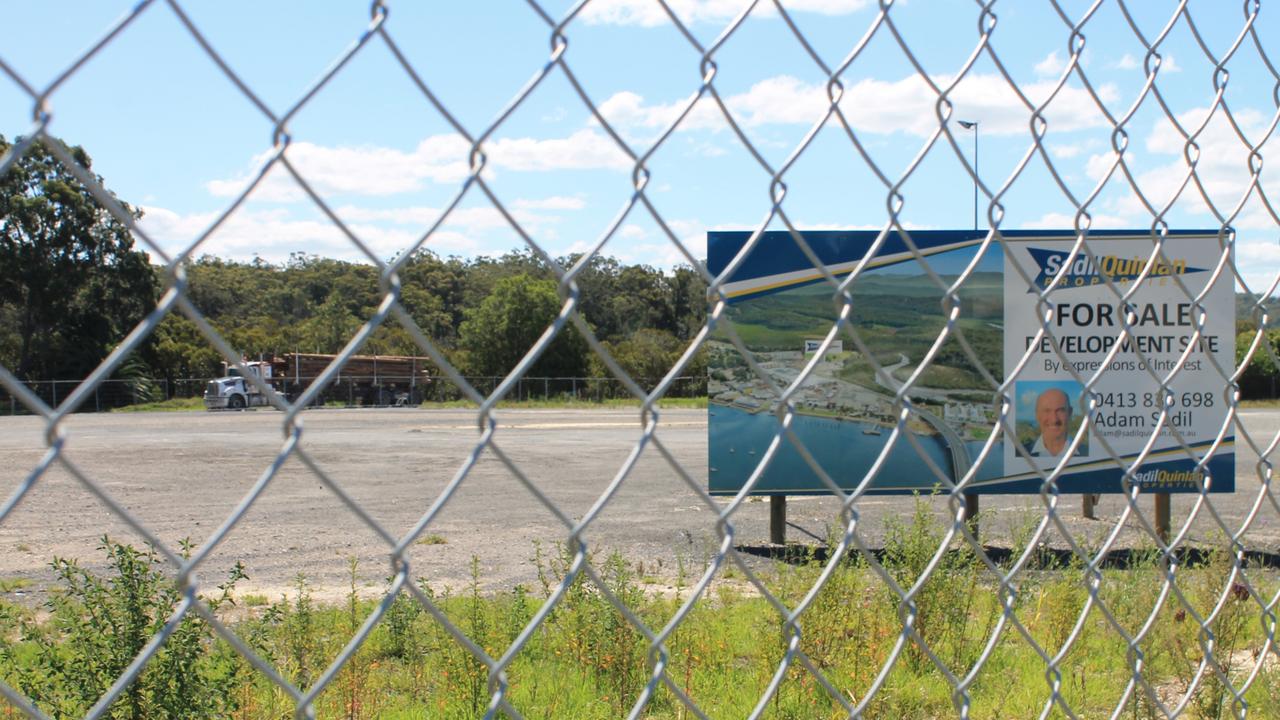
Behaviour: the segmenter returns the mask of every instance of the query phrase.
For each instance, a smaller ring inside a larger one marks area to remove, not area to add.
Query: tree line
[[[299,254],[285,263],[239,262],[210,257],[199,258],[187,267],[188,298],[232,346],[251,357],[292,352],[337,353],[376,312],[383,298],[373,266]],[[497,258],[442,258],[428,251],[419,251],[400,268],[401,305],[419,327],[465,375],[503,376],[515,367],[560,312],[563,304],[555,275],[540,259],[528,252],[512,252]],[[593,257],[576,277],[579,294],[578,309],[593,333],[630,375],[656,380],[671,368],[705,321],[705,283],[690,266],[664,271],[649,266],[624,264],[611,257]],[[172,313],[160,323],[145,354],[149,365],[167,378],[203,377],[218,369],[221,359],[188,318]],[[569,324],[525,373],[531,377],[603,377],[610,374],[575,326]],[[373,332],[359,352],[369,354],[424,355],[404,326],[391,316]],[[563,268],[578,261],[578,256],[558,259]],[[689,368],[688,373],[703,373],[704,366]]]
[[[162,267],[152,266],[122,221],[111,214],[44,144],[36,142],[0,179],[0,363],[23,380],[82,379],[155,307],[165,286]],[[204,256],[187,264],[185,295],[232,347],[249,357],[297,352],[337,353],[375,313],[384,296],[374,266],[296,253],[285,263],[244,262]],[[442,257],[424,249],[411,256],[399,271],[402,307],[460,371],[469,375],[500,376],[512,370],[558,315],[563,304],[558,281],[548,265],[528,251],[470,259]],[[576,277],[580,312],[595,336],[631,376],[656,381],[672,367],[705,322],[706,286],[699,274],[688,265],[666,270],[594,256]],[[192,321],[176,310],[168,314],[121,369],[119,374],[169,379],[216,377],[224,360]],[[567,326],[525,375],[532,377],[603,377],[610,374],[576,327]],[[359,352],[371,354],[423,355],[408,331],[391,316],[373,332]],[[81,147],[58,146],[91,174],[92,160]],[[580,261],[580,255],[557,259],[563,268]],[[693,376],[706,373],[700,361],[685,371]],[[116,199],[135,220],[142,213]],[[0,157],[12,146],[0,135]]]
[[[1246,399],[1280,397],[1280,371],[1275,360],[1280,356],[1280,328],[1275,328],[1277,315],[1280,310],[1280,298],[1269,298],[1261,302],[1262,308],[1257,307],[1260,296],[1255,294],[1237,293],[1236,298],[1236,331],[1235,350],[1237,368],[1248,357],[1249,363],[1238,379],[1242,397]],[[1258,333],[1259,322],[1262,318],[1266,320],[1267,328],[1253,353],[1248,355]]]
[[[0,178],[0,364],[23,380],[83,379],[153,310],[165,285],[162,268],[151,265],[122,220],[112,215],[42,142],[36,142]],[[193,304],[232,347],[250,357],[291,352],[337,353],[376,310],[383,297],[373,266],[296,253],[285,263],[241,262],[205,256],[188,264],[186,292]],[[530,252],[512,252],[497,258],[443,258],[424,250],[409,258],[400,271],[401,305],[464,375],[503,376],[515,366],[558,314],[563,303],[553,272]],[[594,256],[576,279],[580,292],[578,309],[598,339],[628,374],[654,382],[673,366],[705,322],[706,286],[699,274],[688,265],[667,270]],[[123,377],[204,378],[220,374],[222,358],[188,318],[175,311],[166,316],[116,374]],[[531,377],[606,377],[610,373],[576,328],[569,325],[526,374]],[[1246,398],[1280,394],[1280,329],[1270,329],[1239,381]],[[371,335],[361,353],[421,355],[407,330],[390,318]],[[1257,327],[1254,296],[1237,295],[1237,363],[1244,359]],[[92,175],[92,160],[83,149],[48,140]],[[698,377],[706,373],[705,357],[698,356],[683,373]],[[142,213],[116,197],[123,210],[137,220]],[[0,158],[13,147],[0,135]],[[564,268],[580,260],[572,255],[558,261]],[[1274,317],[1276,300],[1269,300],[1267,316]]]

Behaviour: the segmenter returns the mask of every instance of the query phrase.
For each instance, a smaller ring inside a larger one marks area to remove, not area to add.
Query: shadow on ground
[[[824,545],[808,545],[797,542],[784,545],[769,544],[739,545],[735,549],[745,554],[800,566],[812,562],[825,563],[829,556],[829,548]],[[1042,547],[1035,550],[1025,569],[1038,570],[1062,570],[1082,565],[1082,560],[1069,549]],[[1159,552],[1153,549],[1116,548],[1108,553],[1099,566],[1108,569],[1128,569],[1137,565],[1148,565],[1159,560]],[[1218,550],[1204,547],[1181,547],[1174,553],[1181,567],[1195,567],[1209,564]],[[1263,568],[1280,570],[1280,553],[1257,551],[1245,551],[1242,556],[1243,566],[1250,569]],[[1016,559],[1011,548],[997,546],[983,546],[984,551],[993,563],[1007,566]],[[885,560],[884,548],[872,548],[871,553],[879,563]],[[969,553],[968,548],[949,550],[951,554]]]

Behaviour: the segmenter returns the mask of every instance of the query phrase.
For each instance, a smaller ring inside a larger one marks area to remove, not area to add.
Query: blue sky
[[[142,227],[169,254],[189,246],[236,197],[272,151],[273,123],[218,70],[165,3],[155,3],[51,95],[52,132],[87,149],[112,190],[147,213]],[[458,193],[467,174],[468,145],[424,97],[377,36],[287,123],[292,141],[287,156],[342,219],[379,257],[390,258],[417,241]],[[587,249],[599,240],[631,195],[631,160],[609,139],[558,68],[488,137],[486,180],[523,229],[554,255]],[[548,59],[551,29],[526,2],[390,3],[385,27],[422,79],[473,136],[485,131]],[[844,108],[858,139],[881,171],[896,182],[928,147],[901,187],[908,227],[943,229],[973,226],[973,184],[945,135],[929,148],[936,97],[884,23],[843,72]],[[651,1],[593,0],[568,24],[566,60],[592,101],[638,155],[646,152],[700,85],[700,54]],[[211,46],[276,115],[286,113],[370,24],[368,2],[281,2],[182,3]],[[711,98],[706,96],[649,160],[648,195],[671,231],[701,258],[709,229],[751,229],[769,210],[770,177],[727,126]],[[716,52],[715,86],[764,161],[779,169],[824,114],[826,74],[769,4],[763,2]],[[887,221],[886,190],[837,123],[829,122],[786,173],[785,211],[802,229],[878,228]],[[297,252],[358,260],[360,255],[278,167],[195,253],[278,262]],[[45,88],[134,4],[49,1],[9,5],[0,59],[36,89]],[[961,156],[971,158],[974,137],[954,120],[978,120],[981,177],[994,191],[1010,181],[1031,144],[1026,109],[985,54],[954,91],[953,129]],[[1126,124],[1131,177],[1177,228],[1218,227],[1194,185],[1174,201],[1186,172],[1182,137],[1150,93]],[[1034,103],[1044,101],[1063,77],[1071,46],[1070,29],[1047,3],[996,3],[992,44],[1005,69]],[[1077,199],[1089,196],[1113,162],[1111,126],[1074,72],[1048,107],[1045,145],[1053,166]],[[938,84],[950,84],[979,42],[978,4],[915,0],[894,4],[888,16],[924,72]],[[1144,88],[1143,45],[1116,3],[1104,2],[1085,25],[1081,69],[1114,117],[1124,116]],[[1161,45],[1160,95],[1185,128],[1199,127],[1214,99],[1213,65],[1181,17]],[[831,69],[839,66],[877,20],[878,6],[866,0],[798,0],[784,4],[813,50]],[[521,245],[521,239],[474,186],[425,246],[443,255],[497,254]],[[1248,39],[1230,60],[1225,102],[1249,142],[1267,140],[1276,114],[1275,79]],[[1247,193],[1247,150],[1219,108],[1200,136],[1200,172],[1211,200],[1228,215]],[[1069,228],[1074,208],[1037,154],[1003,194],[1005,228]],[[1254,194],[1232,222],[1241,235],[1237,259],[1252,290],[1266,290],[1280,269],[1277,222]],[[626,219],[603,251],[627,261],[667,266],[683,257],[642,206]],[[1153,218],[1118,171],[1090,205],[1094,228],[1148,228]],[[1244,25],[1239,6],[1193,1],[1188,10],[1207,48],[1220,57]],[[734,0],[682,0],[671,3],[698,41],[709,48],[743,4]],[[0,72],[0,132],[10,139],[29,130],[34,100]],[[1170,20],[1164,5],[1130,3],[1138,29],[1152,40]],[[1280,21],[1267,8],[1254,25],[1264,43],[1276,47]],[[550,17],[562,18],[572,4],[558,0],[542,6]],[[1064,11],[1078,19],[1090,5],[1066,1]]]

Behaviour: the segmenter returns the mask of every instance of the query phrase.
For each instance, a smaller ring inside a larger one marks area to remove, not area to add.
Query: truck
[[[435,367],[430,358],[413,356],[355,355],[349,357],[330,386],[329,392],[341,393],[341,399],[351,404],[363,406],[400,406],[417,405],[422,401],[424,388],[432,382],[431,369]],[[298,398],[322,373],[337,356],[324,354],[290,353],[254,361],[242,360],[245,370],[291,402]],[[269,405],[269,400],[239,368],[224,362],[224,376],[208,381],[203,398],[208,410],[243,409]],[[317,403],[323,403],[324,393],[316,395]]]

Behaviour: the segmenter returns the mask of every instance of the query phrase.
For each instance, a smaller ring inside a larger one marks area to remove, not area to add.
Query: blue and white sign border
[[[1204,421],[1196,439],[1186,443],[1192,453],[1177,442],[1130,450],[1112,447],[1121,463],[1100,449],[1089,458],[1071,458],[1055,480],[1059,491],[1065,493],[1122,492],[1124,469],[1142,454],[1143,462],[1130,478],[1148,492],[1197,492],[1203,484],[1210,493],[1234,491],[1234,435],[1225,426],[1225,411]],[[865,271],[981,245],[987,235],[970,231],[913,231],[910,236],[914,251],[898,234],[873,231],[807,231],[804,239],[832,275],[843,278],[862,264]],[[764,232],[748,255],[722,287],[731,304],[824,280],[822,275],[795,243],[789,232]],[[1026,471],[970,481],[969,489],[979,493],[1036,493],[1042,488],[1041,472],[1050,472],[1057,461],[1035,470],[1023,458],[1018,462]],[[1216,231],[1179,231],[1167,232],[1166,246],[1200,247],[1192,266],[1195,270],[1212,269],[1220,257],[1223,245]],[[708,233],[708,269],[718,276],[737,256],[753,234],[746,231],[715,231]],[[1229,272],[1216,277],[1229,306],[1210,313],[1209,319],[1220,332],[1222,366],[1230,368],[1234,358],[1234,297]],[[1003,231],[1004,247],[1015,248],[1034,242],[1068,248],[1077,238],[1072,231]],[[1148,254],[1152,246],[1149,231],[1091,231],[1088,239],[1091,250],[1117,241],[1132,245],[1133,253]],[[758,494],[826,494],[830,491],[815,478],[778,490],[762,484]],[[919,492],[918,484],[900,483],[889,477],[876,477],[868,493]],[[1027,295],[1031,290],[1020,275],[1006,272],[1006,288],[1020,288],[1023,306],[1034,308]],[[1042,273],[1032,260],[1024,257],[1020,267],[1034,281]],[[1213,452],[1201,468],[1212,480],[1206,484],[1196,469],[1205,453]],[[1099,297],[1115,302],[1114,293],[1099,283]],[[1222,380],[1215,372],[1207,379],[1222,394]],[[862,477],[835,478],[848,489]],[[1184,277],[1184,281],[1194,294],[1204,287]],[[881,245],[874,257],[865,257],[877,240]],[[1000,243],[993,243],[986,252],[1002,254]],[[1062,290],[1055,289],[1049,300],[1056,302]],[[1148,374],[1145,382],[1157,387]],[[722,487],[716,494],[728,494]]]

